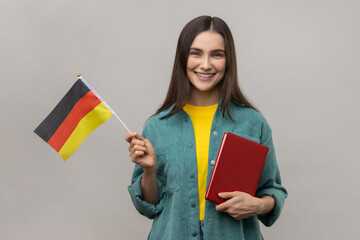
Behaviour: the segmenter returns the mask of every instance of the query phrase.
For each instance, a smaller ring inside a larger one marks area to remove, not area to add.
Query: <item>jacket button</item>
[[[215,160],[211,160],[211,164],[214,165],[215,164]]]
[[[188,143],[188,147],[191,148],[193,146],[192,143]]]
[[[212,222],[212,219],[208,219],[208,222]]]
[[[195,176],[195,174],[191,174],[190,177],[190,178],[194,178]]]
[[[216,135],[217,135],[217,131],[214,131],[213,134]]]
[[[194,202],[190,205],[194,208],[196,207],[196,203]]]
[[[197,232],[193,232],[192,235],[194,237],[198,236],[197,235]]]

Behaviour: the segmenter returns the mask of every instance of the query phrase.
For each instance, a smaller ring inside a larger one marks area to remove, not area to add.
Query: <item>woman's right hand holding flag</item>
[[[150,170],[148,171],[156,170],[156,156],[155,151],[152,145],[149,140],[144,138],[139,134],[135,132],[130,132],[132,133],[127,134],[125,138],[126,141],[130,143],[129,149],[129,154],[131,158],[132,161],[142,167],[145,171]]]
[[[142,167],[144,172],[141,181],[141,186],[143,194],[143,199],[147,202],[156,205],[158,202],[158,188],[156,176],[156,165],[157,163],[155,150],[149,140],[144,138],[139,134],[135,132],[131,132],[125,136],[125,140],[130,144],[129,149],[129,154],[132,161]]]

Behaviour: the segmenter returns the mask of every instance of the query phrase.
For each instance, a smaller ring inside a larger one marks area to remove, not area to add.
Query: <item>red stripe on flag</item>
[[[70,136],[82,118],[85,116],[97,106],[102,102],[94,95],[92,91],[90,91],[76,103],[68,115],[47,143],[52,147],[58,152],[59,152],[62,147],[67,140]]]

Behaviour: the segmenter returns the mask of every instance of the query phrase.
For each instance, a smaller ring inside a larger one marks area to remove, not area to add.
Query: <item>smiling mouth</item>
[[[209,78],[215,75],[217,73],[201,73],[195,72],[196,75],[202,78]]]

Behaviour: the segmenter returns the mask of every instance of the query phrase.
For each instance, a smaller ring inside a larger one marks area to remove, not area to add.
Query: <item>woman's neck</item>
[[[220,98],[218,89],[214,89],[211,91],[206,92],[200,91],[194,88],[192,88],[191,91],[191,93],[189,101],[187,103],[194,106],[209,106],[214,105],[218,103]]]

